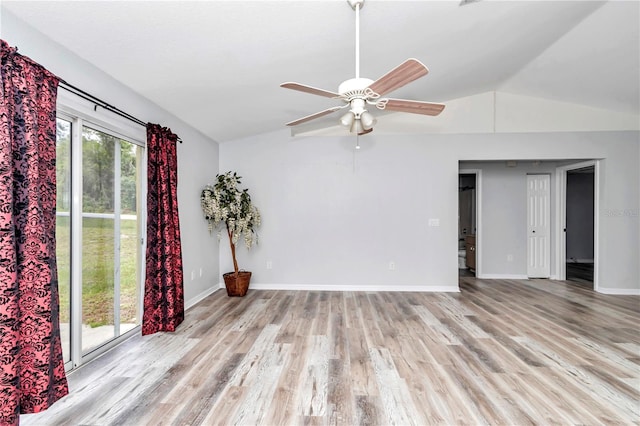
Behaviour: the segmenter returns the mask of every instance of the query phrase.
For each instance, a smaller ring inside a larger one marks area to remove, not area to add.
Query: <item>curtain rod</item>
[[[60,80],[60,87],[80,97],[93,103],[98,106],[137,124],[146,127],[147,124],[141,120],[129,114],[91,94],[77,87],[70,84],[63,80]],[[180,144],[183,141],[178,137],[177,140]]]

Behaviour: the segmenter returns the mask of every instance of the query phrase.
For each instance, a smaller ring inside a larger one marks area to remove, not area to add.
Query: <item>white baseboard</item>
[[[601,287],[595,290],[599,293],[610,295],[633,295],[637,296],[640,295],[640,289],[633,289],[613,288],[603,288]]]
[[[204,291],[187,301],[185,301],[185,310],[189,309],[208,296],[219,289],[220,288],[212,287]],[[222,286],[224,289],[224,284]]]
[[[441,292],[459,292],[459,286],[438,286],[416,285],[404,285],[400,286],[375,284],[371,285],[355,285],[351,284],[347,285],[333,284],[289,284],[267,283],[255,283],[251,282],[249,289],[260,290],[285,290],[308,291],[350,291],[373,292]],[[225,288],[224,283],[220,283],[221,288]]]
[[[288,284],[266,283],[250,283],[250,289],[261,290],[285,290],[308,291],[342,291],[385,292],[391,291],[400,292],[460,292],[459,286],[443,286],[409,285],[401,286],[379,285],[351,285],[329,284]],[[220,281],[218,288],[212,287],[202,292],[189,300],[185,302],[185,309],[189,309],[199,302],[219,289],[225,289],[224,283]],[[606,288],[600,288],[595,290],[601,294],[613,295],[640,295],[640,289]],[[527,275],[505,274],[484,274],[476,278],[483,279],[528,279]]]
[[[481,279],[512,279],[525,280],[530,278],[526,275],[516,274],[484,274],[480,275],[476,275],[476,278]]]

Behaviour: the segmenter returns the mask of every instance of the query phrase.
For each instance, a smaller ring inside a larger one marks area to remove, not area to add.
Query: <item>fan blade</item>
[[[393,111],[405,112],[410,113],[434,116],[439,115],[445,107],[445,104],[399,99],[388,99],[385,106],[381,109]]]
[[[428,70],[426,66],[416,59],[410,58],[371,84],[369,88],[381,96],[399,88],[427,74]]]
[[[286,123],[286,126],[293,126],[304,123],[317,118],[330,114],[345,107],[343,106],[336,106],[304,117],[290,122]]]
[[[325,90],[302,84],[293,82],[281,83],[280,87],[299,91],[325,97],[333,98],[337,98],[340,96],[338,93],[332,92]]]

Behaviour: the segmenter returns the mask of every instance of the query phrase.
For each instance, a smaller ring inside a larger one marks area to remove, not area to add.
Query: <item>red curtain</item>
[[[44,410],[69,392],[64,369],[59,326],[59,306],[55,238],[56,216],[56,101],[59,80],[41,66],[20,55],[4,41],[0,40],[1,73],[0,102],[0,374],[0,424],[18,425],[20,413],[34,413]]]
[[[147,233],[146,274],[142,331],[143,336],[160,331],[174,331],[184,318],[183,272],[180,233],[177,194],[177,135],[173,134],[170,129],[149,123],[147,127],[148,180],[147,195]]]

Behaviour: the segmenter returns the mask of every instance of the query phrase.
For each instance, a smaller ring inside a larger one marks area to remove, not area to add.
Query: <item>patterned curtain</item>
[[[0,378],[0,424],[18,425],[20,413],[34,413],[44,410],[69,392],[64,369],[59,326],[59,306],[55,239],[56,213],[56,101],[59,80],[41,66],[20,55],[4,41],[0,40],[1,75],[0,98]]]
[[[147,234],[146,273],[142,335],[151,334],[160,331],[174,331],[184,318],[183,271],[177,193],[177,135],[173,134],[170,129],[149,123],[147,127],[148,178],[147,199]]]

